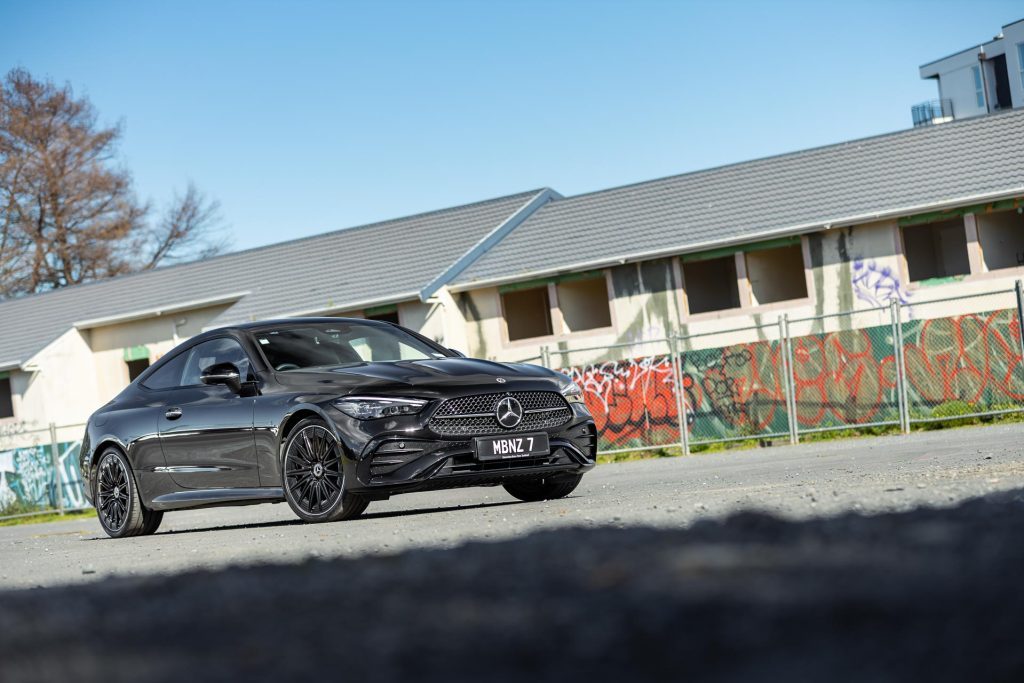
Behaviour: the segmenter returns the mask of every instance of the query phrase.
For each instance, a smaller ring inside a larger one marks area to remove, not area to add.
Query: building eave
[[[966,196],[938,202],[897,208],[819,221],[755,233],[725,240],[714,240],[689,245],[634,252],[573,263],[555,268],[542,269],[518,274],[452,284],[448,287],[453,293],[554,276],[559,274],[591,270],[629,263],[681,255],[740,245],[775,238],[806,234],[819,231],[893,219],[909,215],[955,208],[961,206],[1013,198],[1024,194],[1024,185],[1000,191]]]
[[[250,293],[246,291],[177,303],[164,306],[147,308],[125,313],[74,322],[71,327],[81,330],[163,316],[181,312],[235,302]]]
[[[418,292],[419,299],[424,302],[432,296],[440,289],[451,282],[504,238],[524,221],[548,202],[563,196],[549,188],[544,188],[525,203],[505,220],[486,235],[445,270]]]
[[[398,294],[352,302],[339,306],[319,307],[265,315],[258,319],[268,319],[314,317],[359,310],[376,306],[388,305],[414,301],[418,301],[418,292],[414,291]],[[212,325],[203,328],[203,332],[239,322],[239,319],[229,321],[217,321]],[[258,318],[250,318],[244,322],[254,322]]]

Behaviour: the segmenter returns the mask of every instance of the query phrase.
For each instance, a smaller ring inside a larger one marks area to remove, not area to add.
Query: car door
[[[187,488],[246,488],[260,486],[257,464],[253,424],[254,398],[240,396],[226,386],[202,384],[200,377],[203,370],[217,363],[230,362],[235,364],[243,381],[251,377],[251,365],[248,357],[237,340],[230,337],[221,337],[202,342],[185,351],[181,379],[177,387],[166,391],[159,420],[159,437],[167,471],[178,485]]]

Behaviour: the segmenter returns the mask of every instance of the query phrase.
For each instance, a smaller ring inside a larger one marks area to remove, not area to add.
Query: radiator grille
[[[563,425],[571,419],[572,411],[564,399],[558,392],[529,391],[495,393],[469,396],[452,399],[445,402],[430,419],[429,426],[435,433],[445,436],[467,436],[502,433],[537,431]],[[506,396],[510,396],[518,400],[524,409],[523,419],[515,428],[507,429],[498,424],[495,414],[496,403]]]

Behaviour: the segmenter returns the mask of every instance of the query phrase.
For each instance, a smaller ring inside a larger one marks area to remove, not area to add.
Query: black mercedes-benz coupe
[[[106,532],[113,538],[154,533],[166,510],[285,501],[300,518],[311,523],[355,518],[372,502],[400,493],[453,487],[502,485],[516,499],[531,501],[564,497],[572,492],[596,460],[596,430],[578,387],[562,374],[538,366],[471,359],[392,323],[340,318],[297,318],[227,327],[203,333],[174,348],[89,419],[80,453],[80,464],[88,495]]]

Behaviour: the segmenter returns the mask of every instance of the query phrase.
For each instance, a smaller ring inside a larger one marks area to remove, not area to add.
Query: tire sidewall
[[[302,520],[308,522],[324,522],[337,520],[343,512],[346,499],[346,487],[347,479],[344,466],[345,450],[343,445],[334,432],[324,420],[310,417],[302,420],[293,428],[285,442],[280,463],[281,469],[282,485],[287,503],[294,513]],[[315,426],[326,430],[331,436],[340,452],[341,492],[334,504],[323,512],[314,514],[304,511],[298,503],[290,490],[286,468],[287,455],[294,442],[304,429]]]
[[[126,536],[135,535],[136,527],[141,524],[142,508],[133,470],[127,458],[117,448],[108,448],[101,455],[98,461],[94,486],[97,515],[102,528],[111,538],[121,538]],[[129,503],[124,522],[119,529],[113,529],[107,525],[103,513],[100,509],[99,488],[99,479],[103,464],[109,457],[118,460],[127,473],[128,497]]]

